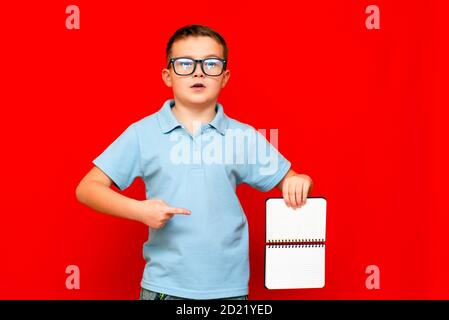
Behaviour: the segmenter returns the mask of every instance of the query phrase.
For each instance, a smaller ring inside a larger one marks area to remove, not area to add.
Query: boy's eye
[[[211,61],[206,61],[205,63],[205,67],[209,68],[207,69],[212,69],[216,67],[217,67],[218,63],[218,61],[213,60]]]
[[[193,64],[193,62],[189,60],[179,60],[178,63],[178,65],[185,69],[190,68]]]

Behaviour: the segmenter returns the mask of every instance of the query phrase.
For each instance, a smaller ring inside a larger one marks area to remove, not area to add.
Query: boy
[[[173,89],[174,99],[167,100],[159,111],[131,124],[108,148],[93,161],[94,166],[81,181],[76,190],[78,200],[97,211],[141,222],[149,227],[149,237],[142,250],[146,262],[141,283],[141,299],[247,299],[249,274],[248,233],[247,220],[235,192],[236,186],[241,183],[246,183],[262,191],[268,191],[277,185],[287,205],[295,209],[303,205],[312,186],[310,176],[296,173],[290,169],[291,164],[259,133],[252,127],[228,117],[224,112],[223,106],[217,102],[219,94],[229,80],[230,72],[226,67],[228,47],[221,35],[206,26],[190,25],[177,30],[166,45],[167,67],[162,70],[162,78],[165,84]],[[128,187],[137,176],[145,180],[147,200],[141,201],[129,198],[111,189],[112,183],[121,190]],[[260,149],[269,150],[269,159],[253,161],[257,150],[261,159]],[[232,137],[240,141],[239,145],[231,144]]]

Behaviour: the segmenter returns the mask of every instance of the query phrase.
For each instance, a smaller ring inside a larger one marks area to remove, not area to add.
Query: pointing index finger
[[[191,213],[191,211],[187,209],[171,207],[168,207],[167,210],[167,212],[174,214],[183,214],[190,215]]]

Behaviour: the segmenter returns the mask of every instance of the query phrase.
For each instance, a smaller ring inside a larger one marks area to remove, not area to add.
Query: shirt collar
[[[183,127],[181,123],[177,120],[173,113],[171,109],[175,103],[175,99],[169,99],[164,102],[162,107],[158,113],[158,118],[161,129],[163,133],[167,133],[178,127]],[[216,114],[213,120],[208,124],[214,128],[224,136],[226,129],[226,119],[227,117],[224,112],[223,107],[220,103],[217,102],[215,108]]]

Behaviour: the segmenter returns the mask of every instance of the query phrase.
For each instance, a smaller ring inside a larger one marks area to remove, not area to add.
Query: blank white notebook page
[[[316,288],[320,288],[324,287],[325,261],[324,247],[303,247],[279,248],[266,247],[266,275],[265,284],[267,288],[272,289]]]
[[[285,202],[281,197],[274,199],[268,199],[266,205],[266,241],[282,239],[320,239],[325,240],[326,216],[326,200],[323,198],[308,198],[304,206],[295,210],[286,206]]]

